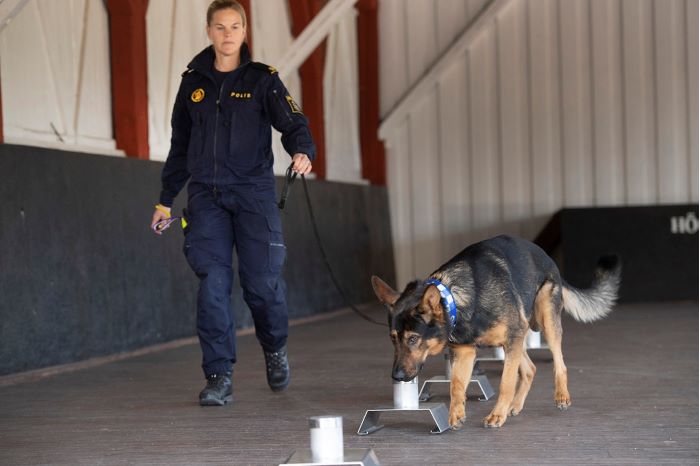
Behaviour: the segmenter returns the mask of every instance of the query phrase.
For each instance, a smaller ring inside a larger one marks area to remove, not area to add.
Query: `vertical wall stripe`
[[[689,201],[697,201],[698,197],[698,159],[699,155],[698,142],[698,129],[699,125],[698,116],[699,111],[698,102],[698,83],[699,79],[698,72],[698,19],[699,13],[697,0],[686,0],[686,35],[685,39],[687,50],[687,59],[688,67],[687,80],[688,94],[687,98],[688,148],[689,169],[687,170],[690,180]]]
[[[79,119],[81,107],[83,80],[85,69],[85,63],[87,43],[86,39],[89,21],[88,20],[89,6],[90,2],[89,0],[84,3],[82,19],[80,41],[80,48],[77,73],[76,91],[76,95],[74,107],[72,126],[72,130],[75,134],[79,134]]]

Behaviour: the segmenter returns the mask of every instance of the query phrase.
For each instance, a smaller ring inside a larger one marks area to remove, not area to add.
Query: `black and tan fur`
[[[555,384],[554,403],[560,409],[566,409],[572,403],[567,386],[567,371],[561,351],[562,330],[561,317],[563,309],[580,322],[590,322],[606,317],[616,299],[620,276],[620,267],[616,256],[603,257],[599,261],[594,282],[590,290],[579,290],[564,282],[553,260],[535,244],[517,237],[499,236],[469,246],[430,275],[450,288],[457,306],[457,321],[453,329],[436,287],[417,280],[409,284],[400,294],[376,276],[371,279],[377,297],[389,308],[390,333],[395,352],[392,376],[395,380],[408,381],[416,377],[428,355],[438,355],[449,345],[454,354],[450,392],[451,398],[449,421],[454,430],[460,428],[464,421],[466,392],[476,356],[476,348],[480,346],[502,346],[506,354],[496,406],[484,420],[484,427],[501,427],[509,415],[515,416],[521,412],[536,370],[525,349],[525,338],[529,329],[542,332],[552,352]]]

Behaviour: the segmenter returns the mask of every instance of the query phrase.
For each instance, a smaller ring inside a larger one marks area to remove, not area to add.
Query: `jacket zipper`
[[[216,103],[216,107],[215,124],[213,140],[213,155],[214,161],[213,186],[213,191],[215,195],[217,191],[216,185],[217,165],[216,151],[217,153],[217,142],[218,122],[220,111],[220,105],[224,82],[221,85]]]

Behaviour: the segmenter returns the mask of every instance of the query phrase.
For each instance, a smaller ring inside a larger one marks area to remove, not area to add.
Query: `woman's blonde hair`
[[[242,21],[242,26],[245,27],[247,26],[247,22],[246,13],[244,8],[238,1],[232,0],[214,0],[209,6],[207,10],[207,25],[210,26],[214,13],[220,10],[227,9],[232,9],[236,11],[241,15]]]

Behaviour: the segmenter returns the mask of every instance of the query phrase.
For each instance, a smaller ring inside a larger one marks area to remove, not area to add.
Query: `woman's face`
[[[215,12],[212,17],[211,24],[207,25],[207,34],[216,52],[221,55],[226,56],[234,55],[238,53],[246,37],[246,29],[243,25],[241,16],[236,10],[229,8],[225,8]]]

